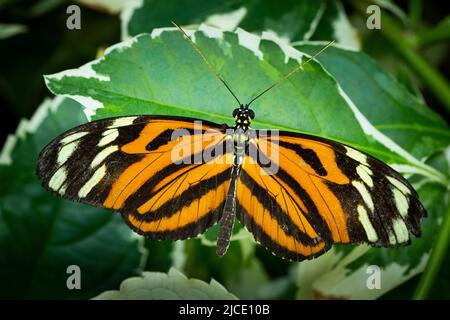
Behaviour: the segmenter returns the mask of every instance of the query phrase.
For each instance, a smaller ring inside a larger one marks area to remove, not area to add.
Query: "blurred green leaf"
[[[43,74],[53,73],[65,68],[82,64],[96,56],[98,47],[108,45],[119,40],[120,28],[119,18],[103,14],[87,9],[82,9],[82,21],[81,30],[70,30],[66,28],[66,9],[69,4],[66,0],[50,0],[48,5],[56,5],[38,17],[28,17],[28,11],[32,5],[40,5],[46,1],[15,1],[18,5],[11,4],[11,8],[0,13],[27,26],[27,32],[4,40],[0,41],[0,93],[2,108],[7,108],[10,114],[15,115],[18,119],[31,116],[37,105],[49,94],[42,79]],[[52,36],[45,36],[50,32]]]
[[[63,200],[52,195],[43,188],[34,173],[38,153],[50,140],[63,131],[84,122],[85,118],[78,103],[70,99],[58,99],[52,101],[48,100],[43,103],[31,120],[22,122],[15,137],[10,137],[0,156],[0,240],[0,280],[2,287],[0,294],[1,298],[50,298],[54,299],[71,298],[89,298],[103,291],[117,286],[123,278],[137,273],[141,264],[142,255],[140,242],[123,222],[120,216],[112,212],[82,205],[78,203]],[[66,285],[67,278],[71,275],[66,272],[69,265],[78,265],[81,271],[81,290],[69,290]]]
[[[237,298],[230,293],[218,282],[212,279],[209,284],[197,279],[189,279],[177,270],[172,268],[167,274],[158,272],[144,272],[141,277],[136,277],[130,278],[122,282],[119,291],[107,291],[94,298],[97,300],[155,300],[233,300]]]
[[[0,23],[0,40],[4,39],[23,33],[27,31],[27,27],[25,25],[19,24],[10,24]]]

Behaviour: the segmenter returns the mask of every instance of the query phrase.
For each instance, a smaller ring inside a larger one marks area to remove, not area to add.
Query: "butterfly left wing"
[[[330,140],[308,135],[286,132],[265,135],[257,131],[257,135],[250,141],[249,154],[244,161],[237,191],[238,203],[238,218],[254,235],[256,239],[277,255],[294,260],[308,259],[324,253],[334,243],[350,244],[368,243],[374,246],[382,246],[386,247],[409,243],[410,239],[409,232],[420,236],[420,219],[427,214],[419,199],[417,193],[401,175],[384,163],[355,149]]]
[[[225,151],[225,127],[209,122],[203,121],[197,125],[195,119],[179,117],[162,116],[115,117],[113,118],[91,122],[68,131],[51,142],[40,154],[36,173],[42,180],[45,187],[62,197],[89,204],[119,211],[133,230],[149,237],[179,239],[192,237],[204,231],[216,222],[221,211],[229,181],[232,161],[228,159],[232,156]],[[205,160],[205,154],[210,157]]]

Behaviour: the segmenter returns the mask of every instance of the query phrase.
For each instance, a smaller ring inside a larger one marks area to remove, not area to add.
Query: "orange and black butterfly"
[[[247,104],[241,104],[225,81],[217,74],[197,47],[181,28],[177,25],[204,60],[240,104],[232,113],[236,123],[231,127],[206,121],[184,117],[147,115],[110,118],[88,123],[65,132],[46,146],[39,156],[37,173],[46,188],[61,197],[121,212],[124,219],[133,230],[150,238],[169,239],[186,239],[204,232],[218,221],[220,225],[217,242],[217,252],[221,257],[227,251],[236,217],[254,236],[257,241],[278,256],[293,260],[309,259],[325,253],[333,244],[354,244],[367,243],[373,246],[390,247],[410,243],[410,233],[420,236],[420,220],[427,214],[415,190],[401,175],[382,162],[358,150],[331,140],[294,132],[254,130],[250,126],[255,114],[249,107],[253,101],[298,70],[301,66],[296,68]],[[325,48],[305,62],[310,61]]]

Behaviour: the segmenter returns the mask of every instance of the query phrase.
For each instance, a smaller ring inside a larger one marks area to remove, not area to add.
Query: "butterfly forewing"
[[[231,156],[226,149],[225,127],[203,121],[199,127],[194,119],[178,117],[168,117],[139,116],[137,117],[122,117],[96,121],[75,128],[63,134],[52,142],[41,152],[37,172],[45,187],[65,198],[120,211],[128,224],[137,232],[151,237],[181,239],[191,237],[203,232],[216,221],[222,208],[229,181],[232,163]],[[204,154],[209,154],[210,158],[204,159]]]

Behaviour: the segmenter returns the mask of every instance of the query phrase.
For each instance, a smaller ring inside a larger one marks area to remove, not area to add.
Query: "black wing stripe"
[[[316,239],[312,239],[298,228],[286,212],[284,211],[273,197],[267,193],[267,191],[262,188],[243,170],[241,173],[240,180],[249,190],[253,190],[253,194],[256,198],[262,205],[265,209],[263,214],[269,214],[272,218],[276,220],[279,225],[282,226],[286,234],[292,236],[300,242],[310,245],[315,245],[317,241]],[[305,218],[308,219],[308,215],[305,215]]]
[[[299,261],[307,259],[311,259],[321,255],[325,252],[330,248],[330,244],[326,243],[324,248],[320,251],[314,254],[305,255],[299,254],[301,253],[291,251],[281,246],[276,242],[271,239],[253,219],[243,207],[242,207],[238,201],[237,206],[237,217],[242,223],[253,235],[256,241],[260,242],[264,247],[276,255],[281,257],[295,261]]]

